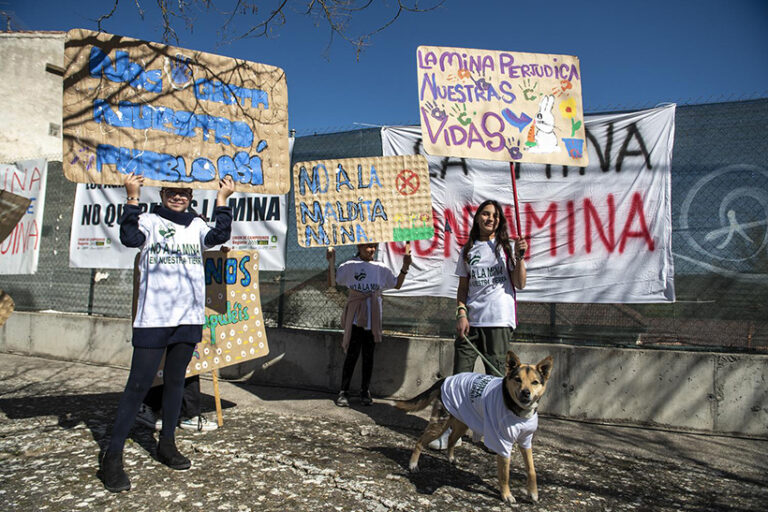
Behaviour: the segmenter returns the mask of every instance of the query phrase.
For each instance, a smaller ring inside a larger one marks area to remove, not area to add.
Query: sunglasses
[[[179,196],[183,198],[190,199],[192,198],[192,192],[187,190],[181,189],[166,189],[162,191],[167,197],[172,198],[176,196]]]

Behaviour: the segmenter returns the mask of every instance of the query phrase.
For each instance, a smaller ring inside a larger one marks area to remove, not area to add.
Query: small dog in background
[[[507,355],[505,377],[493,377],[489,375],[473,373],[462,373],[439,380],[430,389],[407,401],[398,403],[397,407],[406,411],[419,411],[432,404],[437,403],[426,429],[415,445],[409,463],[409,469],[413,472],[418,471],[418,461],[421,453],[427,444],[442,435],[448,428],[452,429],[448,443],[448,458],[451,463],[455,462],[454,451],[456,442],[470,427],[473,432],[484,436],[484,444],[497,455],[498,482],[502,500],[508,503],[516,502],[509,489],[510,458],[513,445],[517,443],[523,458],[527,474],[526,492],[534,502],[538,502],[538,491],[532,453],[532,439],[538,425],[537,409],[539,401],[543,395],[553,367],[553,357],[548,356],[537,364],[522,364],[516,354],[510,350]]]

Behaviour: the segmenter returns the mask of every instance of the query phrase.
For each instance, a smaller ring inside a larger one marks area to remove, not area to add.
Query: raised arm
[[[212,247],[227,242],[231,235],[231,226],[233,217],[231,208],[227,204],[228,199],[234,191],[234,182],[228,174],[224,179],[220,180],[218,194],[217,192],[216,206],[213,213],[215,222],[215,226],[207,233],[204,242],[207,247]]]
[[[146,240],[146,236],[140,231],[138,222],[141,211],[139,205],[140,188],[144,180],[143,176],[137,175],[130,173],[125,177],[124,184],[127,196],[126,203],[121,216],[118,222],[120,225],[120,237],[121,243],[127,247],[141,247]]]
[[[403,264],[400,272],[397,278],[397,281],[394,289],[400,289],[404,281],[412,261],[412,258],[410,254],[405,254],[403,260]]]
[[[527,274],[526,272],[524,254],[528,248],[528,244],[524,238],[518,238],[515,242],[514,247],[516,259],[516,264],[512,274],[513,285],[518,289],[522,289],[526,287]]]

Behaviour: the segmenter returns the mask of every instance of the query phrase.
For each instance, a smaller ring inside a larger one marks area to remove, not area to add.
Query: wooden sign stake
[[[223,426],[223,419],[221,403],[219,386],[218,379],[218,369],[214,369],[212,372],[212,376],[214,391],[214,395],[216,411],[217,419],[217,424],[219,427]]]

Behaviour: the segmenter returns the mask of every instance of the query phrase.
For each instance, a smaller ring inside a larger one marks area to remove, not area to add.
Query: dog
[[[482,374],[464,373],[439,380],[428,390],[411,399],[397,404],[398,408],[407,411],[419,411],[434,403],[432,415],[425,431],[415,444],[409,463],[410,472],[418,472],[418,460],[425,446],[440,436],[448,429],[452,429],[448,443],[448,458],[450,463],[455,463],[454,450],[456,442],[470,428],[478,435],[483,434],[485,446],[497,454],[498,482],[502,500],[507,503],[515,503],[509,487],[510,458],[512,446],[516,443],[522,455],[527,475],[526,493],[534,502],[538,502],[538,492],[531,445],[532,436],[538,425],[537,409],[552,371],[553,359],[550,355],[537,364],[522,364],[516,354],[510,350],[506,358],[506,375],[502,378]]]

